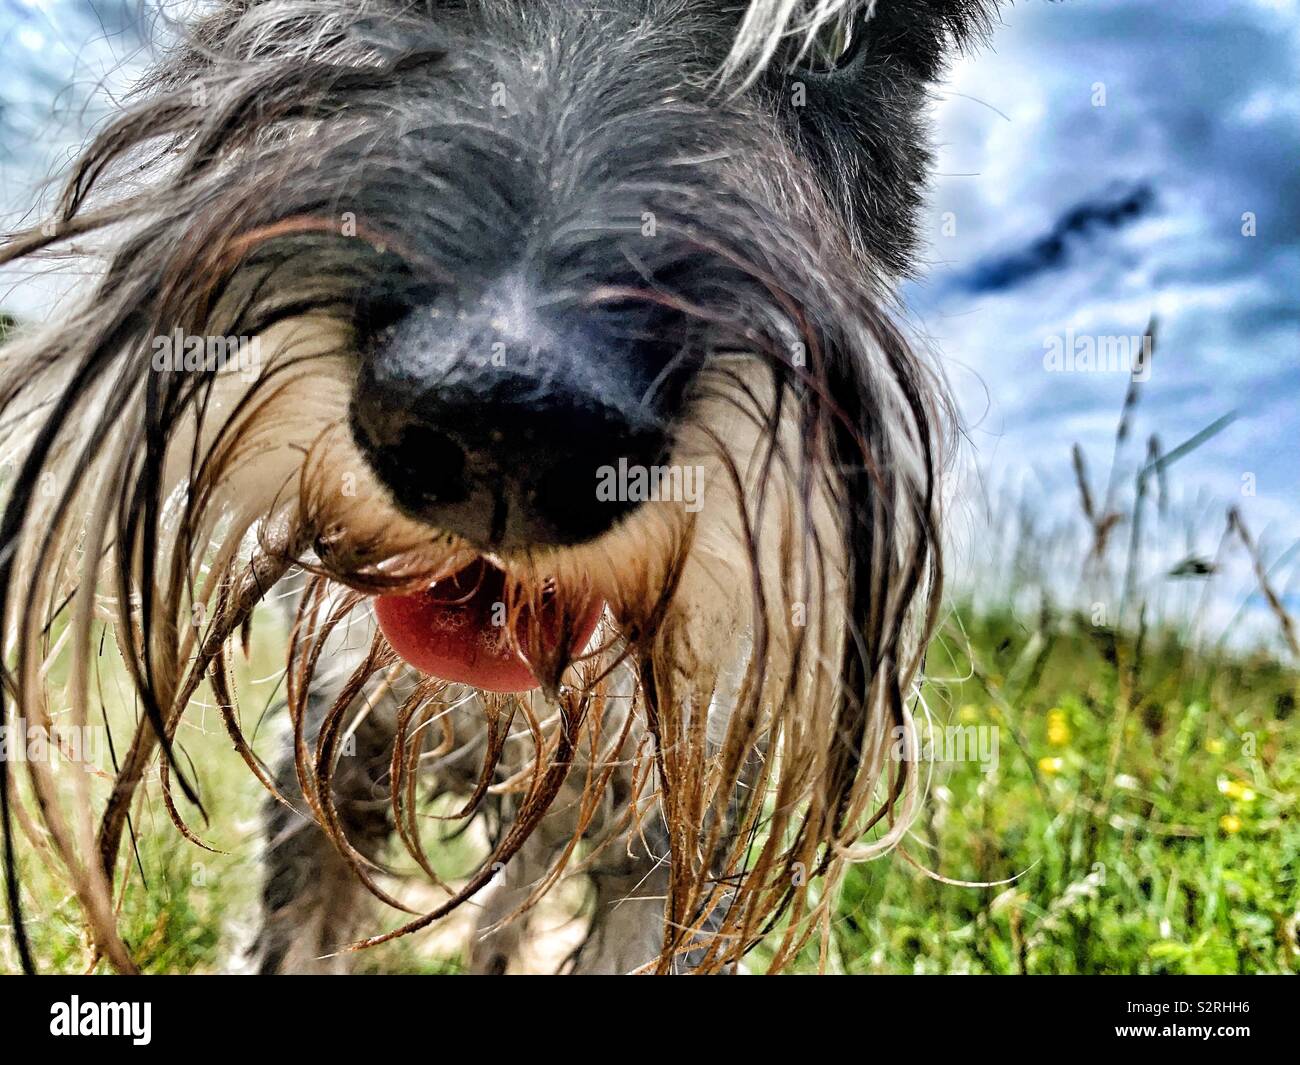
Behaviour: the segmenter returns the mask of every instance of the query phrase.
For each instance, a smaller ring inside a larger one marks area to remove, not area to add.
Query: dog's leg
[[[280,791],[296,805],[294,811],[268,796],[263,816],[266,846],[259,932],[255,946],[256,969],[262,973],[339,973],[347,970],[349,956],[337,952],[361,933],[371,895],[323,831],[303,808],[290,742],[275,770]],[[388,781],[394,731],[391,717],[376,707],[359,723],[354,734],[354,749],[340,756],[334,778],[335,801],[347,838],[366,858],[377,859],[391,833]],[[314,694],[308,705],[313,735],[330,700]]]
[[[498,880],[484,893],[481,907],[477,915],[469,953],[469,971],[478,975],[500,975],[506,973],[512,962],[517,959],[528,932],[533,912],[528,912],[503,924],[528,898],[536,885],[550,868],[560,849],[547,842],[544,823],[525,841],[520,850],[498,875]]]
[[[586,974],[622,974],[654,961],[660,953],[663,931],[664,901],[668,885],[667,859],[649,858],[640,839],[630,842],[622,837],[606,843],[586,872],[594,894],[594,910],[583,942],[571,956],[572,972]],[[575,828],[570,811],[561,801],[547,816],[499,875],[498,880],[483,896],[470,953],[470,970],[477,974],[502,974],[514,963],[531,931],[532,910],[502,924],[524,903],[561,854]]]
[[[665,902],[669,888],[669,868],[665,841],[663,857],[647,857],[638,841],[632,858],[622,853],[622,861],[605,866],[597,865],[590,872],[596,900],[587,939],[576,953],[573,971],[578,974],[598,975],[627,974],[658,960],[663,944]],[[674,960],[673,972],[689,972],[702,961],[706,947],[683,953]],[[726,899],[715,907],[700,929],[699,939],[704,940],[721,925],[727,904]]]
[[[588,869],[594,892],[594,910],[586,939],[575,955],[573,972],[581,974],[627,974],[657,960],[662,950],[665,930],[665,907],[670,885],[670,848],[666,830],[658,813],[643,818],[638,831],[615,840],[600,851]],[[700,928],[696,939],[703,942],[720,927],[731,899],[725,897],[717,903]],[[707,946],[679,954],[673,961],[673,972],[689,972],[702,962]],[[746,787],[752,782],[752,766],[743,777]]]
[[[663,943],[665,901],[668,890],[668,858],[648,855],[641,839],[634,840],[630,856],[623,839],[613,842],[589,870],[594,896],[594,905],[588,936],[575,955],[573,970],[575,974],[598,975],[626,974],[658,959]]]
[[[656,818],[645,818],[646,839],[628,836],[624,816],[632,792],[632,743],[624,749],[604,749],[600,760],[616,762],[605,799],[584,829],[586,843],[596,851],[583,866],[594,897],[594,911],[583,942],[568,958],[572,972],[623,974],[654,960],[660,954],[668,876],[666,838],[650,825]],[[483,895],[470,952],[470,971],[482,974],[505,972],[518,958],[525,940],[545,918],[530,910],[503,924],[524,903],[560,857],[579,828],[577,816],[583,805],[587,767],[580,759],[539,825]],[[625,725],[622,708],[630,704],[632,678],[621,673],[611,681],[613,696],[607,709],[606,736],[617,736]],[[580,866],[576,856],[572,868]]]

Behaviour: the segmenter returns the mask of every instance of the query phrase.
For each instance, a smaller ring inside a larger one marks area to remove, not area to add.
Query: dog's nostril
[[[468,498],[469,491],[466,478],[466,455],[462,446],[446,434],[430,427],[415,424],[404,427],[393,447],[395,462],[404,478],[404,484],[418,492],[424,501],[431,503],[459,503]]]
[[[528,501],[534,513],[545,516],[558,538],[568,542],[582,542],[592,539],[608,528],[620,517],[634,508],[635,503],[627,500],[599,500],[596,490],[601,466],[616,466],[618,459],[614,454],[600,454],[598,448],[585,449],[585,458],[543,465],[535,479]]]

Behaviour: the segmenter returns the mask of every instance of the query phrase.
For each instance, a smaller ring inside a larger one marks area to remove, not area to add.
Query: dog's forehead
[[[725,29],[729,49],[724,64],[724,74],[753,75],[762,70],[790,44],[801,46],[826,30],[850,25],[859,31],[883,38],[891,50],[932,49],[949,41],[961,44],[984,29],[1002,0],[623,0],[615,4],[565,3],[557,7],[577,17],[623,17],[643,14],[653,20],[698,26],[701,32]],[[551,5],[541,0],[484,0],[467,6],[491,18],[510,8],[528,17]],[[467,10],[463,2],[444,2],[433,9],[447,14]]]

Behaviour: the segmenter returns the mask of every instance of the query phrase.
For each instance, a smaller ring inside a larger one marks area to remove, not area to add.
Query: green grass
[[[1300,971],[1300,817],[1300,753],[1293,714],[1298,678],[1269,659],[1190,653],[1172,635],[1153,640],[1139,653],[1135,640],[1088,626],[1085,619],[1061,619],[1050,632],[1028,631],[1006,613],[965,620],[969,651],[957,640],[940,641],[929,659],[932,676],[970,677],[959,683],[932,682],[928,699],[937,716],[951,723],[989,725],[1000,729],[999,764],[989,775],[974,761],[936,767],[930,801],[906,848],[916,862],[952,880],[1013,883],[975,888],[938,883],[897,858],[858,867],[849,874],[833,937],[834,967],[847,972],[1092,973],[1239,973]]]

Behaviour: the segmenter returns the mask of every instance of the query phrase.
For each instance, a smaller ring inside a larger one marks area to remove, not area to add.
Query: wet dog
[[[96,829],[97,793],[81,773],[65,806],[48,765],[32,762],[24,789],[4,767],[9,900],[23,963],[33,965],[23,927],[13,839],[31,798],[83,904],[95,949],[119,970],[135,966],[114,922],[113,891],[130,803],[155,764],[165,805],[188,834],[172,786],[199,804],[201,770],[181,772],[172,741],[200,683],[209,682],[236,747],[271,791],[258,965],[264,972],[338,968],[356,947],[428,927],[471,898],[480,903],[470,965],[502,972],[517,953],[536,902],[561,880],[585,877],[589,932],[565,967],[604,972],[726,971],[766,938],[774,967],[785,965],[820,928],[846,864],[885,853],[907,829],[918,799],[910,714],[940,591],[940,474],[949,419],[941,380],[892,323],[893,284],[912,268],[927,163],[925,103],[946,55],[987,28],[992,0],[622,0],[592,5],[556,0],[225,0],[202,18],[77,161],[51,223],[9,240],[4,260],[98,241],[105,265],[74,311],[5,345],[0,397],[9,475],[0,534],[8,720],[46,730],[57,712],[85,724],[100,644],[111,636],[139,693],[139,727],[116,744],[115,778]],[[261,603],[292,603],[284,690],[292,733],[277,764],[265,765],[243,736],[230,659]],[[486,857],[466,879],[445,883],[419,802],[427,794],[461,797],[436,809],[481,825]],[[390,928],[366,897],[405,907],[380,876],[394,834],[446,899]]]

